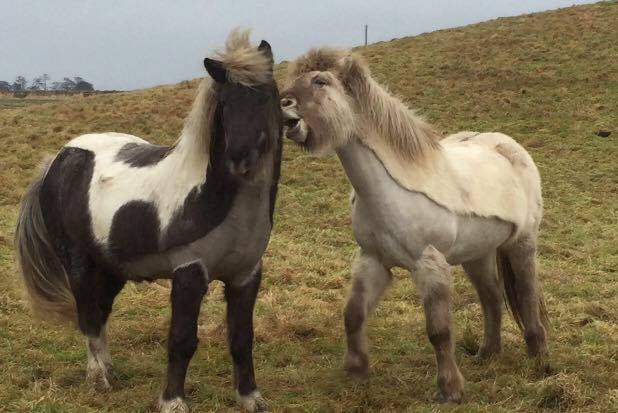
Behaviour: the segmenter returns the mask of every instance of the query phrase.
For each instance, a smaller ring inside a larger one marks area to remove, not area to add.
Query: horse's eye
[[[320,88],[325,86],[328,85],[328,81],[325,78],[321,77],[318,76],[313,79],[313,84]]]

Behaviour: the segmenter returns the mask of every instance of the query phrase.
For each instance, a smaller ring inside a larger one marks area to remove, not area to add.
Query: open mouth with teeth
[[[284,125],[288,128],[288,132],[289,131],[293,130],[300,126],[300,119],[296,118],[297,119],[289,119],[284,122]]]
[[[307,145],[307,140],[310,134],[310,131],[303,119],[293,116],[295,117],[289,117],[284,121],[285,131],[285,136],[289,139],[299,144],[303,145]]]

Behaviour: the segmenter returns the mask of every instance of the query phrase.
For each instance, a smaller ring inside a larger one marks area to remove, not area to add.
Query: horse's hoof
[[[92,385],[97,391],[106,391],[111,389],[111,375],[107,369],[98,367],[96,368],[90,368],[87,370],[86,381]]]
[[[353,378],[362,380],[366,379],[369,375],[369,366],[368,359],[366,355],[355,355],[351,353],[347,353],[345,357],[344,364],[344,368],[348,376]]]
[[[500,353],[500,348],[490,347],[485,347],[481,346],[478,351],[476,355],[474,356],[476,360],[480,362],[485,361]]]
[[[251,413],[256,412],[269,412],[269,407],[266,401],[261,396],[259,391],[256,390],[248,395],[240,395],[237,390],[236,396],[237,402],[240,407],[244,410]]]
[[[450,394],[446,394],[441,391],[439,391],[433,394],[433,400],[439,403],[453,403],[460,404],[463,397],[463,392],[455,392]]]
[[[434,400],[435,400],[441,403],[461,403],[463,395],[465,380],[459,371],[456,370],[438,379],[438,391],[434,396]]]
[[[169,400],[165,400],[162,398],[159,399],[159,409],[160,413],[189,413],[190,411],[188,406],[184,400],[179,397]]]

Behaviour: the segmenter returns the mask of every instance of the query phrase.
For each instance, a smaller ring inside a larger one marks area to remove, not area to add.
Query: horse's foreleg
[[[365,329],[368,316],[375,307],[386,288],[390,285],[392,278],[391,272],[375,257],[361,251],[355,258],[352,268],[353,283],[344,312],[347,347],[344,366],[348,373],[362,378],[368,374],[368,357],[366,345],[366,333]]]
[[[501,346],[501,324],[503,299],[496,266],[496,253],[494,250],[492,253],[478,260],[470,262],[464,263],[463,267],[468,275],[476,290],[480,300],[484,319],[484,336],[483,341],[477,353],[477,357],[482,358],[487,358],[500,352]]]
[[[237,401],[242,408],[250,412],[267,411],[268,407],[258,390],[255,380],[252,351],[254,334],[253,327],[253,310],[261,280],[261,262],[249,281],[240,286],[236,286],[229,282],[225,284],[225,297],[227,304],[227,315],[228,335],[230,350],[234,365],[234,383],[236,390]]]
[[[208,275],[201,263],[195,262],[176,269],[173,274],[171,297],[172,313],[168,344],[168,359],[167,384],[160,401],[160,409],[162,413],[175,412],[180,413],[190,411],[184,400],[185,394],[184,388],[186,374],[188,365],[197,347],[198,340],[197,333],[198,319],[202,300],[208,288]]]
[[[443,255],[432,246],[428,246],[425,250],[413,269],[413,274],[422,297],[426,320],[426,328],[429,339],[434,348],[438,368],[437,380],[439,391],[437,396],[439,400],[444,401],[460,402],[463,394],[464,380],[457,366],[454,353],[454,332],[452,324],[450,309],[452,286],[452,282],[450,274],[450,268]]]

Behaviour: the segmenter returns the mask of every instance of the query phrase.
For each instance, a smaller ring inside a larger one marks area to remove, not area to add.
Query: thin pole
[[[367,46],[368,42],[368,25],[365,25],[365,46]]]

